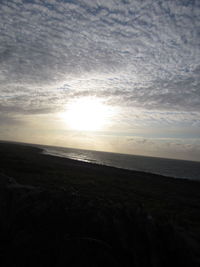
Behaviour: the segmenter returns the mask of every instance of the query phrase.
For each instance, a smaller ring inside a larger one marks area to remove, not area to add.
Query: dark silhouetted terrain
[[[1,142],[0,147],[0,252],[1,266],[136,266],[140,267],[176,266],[200,266],[200,183],[192,181],[174,179],[151,174],[95,165],[41,154],[41,150],[30,146]]]

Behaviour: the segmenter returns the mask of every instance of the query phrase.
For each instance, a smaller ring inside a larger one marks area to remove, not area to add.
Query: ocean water
[[[200,180],[200,162],[170,159],[153,157],[141,156],[115,153],[86,150],[70,148],[59,147],[49,146],[39,146],[44,150],[43,153],[46,154],[77,160],[92,163],[109,166],[126,169],[139,171],[157,174],[159,174],[176,178],[182,178],[194,180]]]

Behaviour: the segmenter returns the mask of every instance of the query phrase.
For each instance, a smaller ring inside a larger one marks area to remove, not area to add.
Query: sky
[[[196,0],[100,0],[0,0],[0,139],[106,151],[200,161],[200,1]]]

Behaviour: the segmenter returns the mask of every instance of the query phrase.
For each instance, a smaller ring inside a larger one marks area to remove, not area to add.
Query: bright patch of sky
[[[196,0],[163,0],[159,1],[147,0],[142,1],[116,0],[42,0],[1,0],[0,6],[0,138],[13,140],[53,144],[128,153],[174,157],[200,160],[200,9],[200,2]],[[94,98],[116,111],[115,115],[102,131],[87,133],[76,132],[65,124],[58,115],[65,111],[70,102],[83,100],[89,97]]]

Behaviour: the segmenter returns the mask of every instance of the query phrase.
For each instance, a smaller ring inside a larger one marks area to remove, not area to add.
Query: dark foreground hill
[[[0,166],[0,266],[136,266],[140,267],[147,266],[199,266],[200,250],[200,184],[195,182],[170,178],[144,173],[122,170],[108,167],[89,164],[40,154],[40,149],[28,146],[5,143],[0,143],[0,150],[1,157]]]

